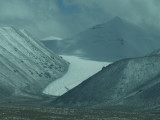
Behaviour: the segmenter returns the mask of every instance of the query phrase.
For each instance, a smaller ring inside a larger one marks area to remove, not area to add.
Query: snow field
[[[85,60],[75,56],[66,56],[62,55],[63,58],[71,63],[68,71],[64,76],[59,79],[58,79],[50,84],[43,92],[43,93],[51,95],[58,96],[62,95],[68,91],[69,90],[80,84],[82,82],[88,78],[102,69],[102,67],[106,66],[110,63],[106,62],[102,62],[87,60]]]

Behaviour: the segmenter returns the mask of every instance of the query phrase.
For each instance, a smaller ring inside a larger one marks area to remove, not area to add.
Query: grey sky
[[[39,38],[46,37],[52,35],[58,36],[63,38],[72,36],[85,29],[93,25],[105,22],[115,16],[119,16],[130,21],[145,27],[151,27],[160,28],[160,18],[159,14],[160,8],[160,0],[0,0],[0,26],[14,26],[20,28],[25,28],[34,35]]]

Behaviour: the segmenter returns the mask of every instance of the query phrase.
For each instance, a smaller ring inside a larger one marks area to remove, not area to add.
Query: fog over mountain
[[[93,26],[90,28],[83,31],[71,38],[65,40],[59,41],[52,41],[48,40],[43,42],[47,47],[60,54],[63,54],[76,55],[94,60],[105,61],[111,62],[125,58],[137,57],[145,55],[153,51],[154,50],[159,49],[160,40],[160,35],[155,33],[154,34],[147,29],[145,29],[128,21],[116,16],[107,22]]]
[[[121,0],[119,1],[115,0],[109,1],[111,0],[82,0],[78,1],[72,0],[19,0],[0,0],[0,26],[13,26],[17,28],[22,28],[32,32],[30,33],[32,34],[40,39],[53,35],[65,38],[71,37],[76,34],[99,23],[103,23],[107,21],[115,16],[118,16],[132,22],[141,26],[150,28],[159,29],[160,27],[160,18],[158,15],[160,8],[160,4],[159,0],[140,0],[142,1],[136,0]]]
[[[160,0],[0,0],[0,120],[62,120],[160,120],[160,30],[160,18],[159,14],[160,8]]]

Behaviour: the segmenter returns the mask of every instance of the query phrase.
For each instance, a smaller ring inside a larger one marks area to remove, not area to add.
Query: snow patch
[[[41,41],[52,40],[64,40],[62,38],[53,36],[51,36],[41,39]]]

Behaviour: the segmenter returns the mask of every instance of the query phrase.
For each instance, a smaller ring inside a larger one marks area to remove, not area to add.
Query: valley
[[[80,58],[75,56],[71,56],[61,55],[63,58],[63,59],[67,60],[70,64],[68,71],[64,76],[60,78],[55,81],[54,81],[47,87],[45,89],[43,92],[43,93],[55,96],[60,96],[64,94],[65,93],[78,85],[85,80],[99,71],[104,67],[111,63],[107,62],[102,62],[98,61],[88,60],[84,58]]]
[[[158,14],[160,10],[160,2],[156,0],[67,0],[0,0],[0,91],[0,120],[160,120],[160,29],[160,18]]]

